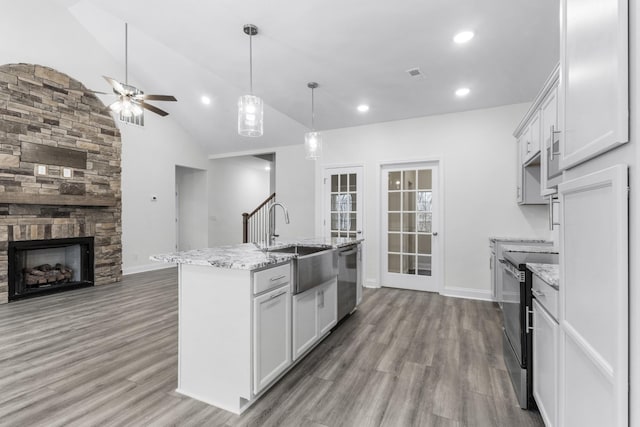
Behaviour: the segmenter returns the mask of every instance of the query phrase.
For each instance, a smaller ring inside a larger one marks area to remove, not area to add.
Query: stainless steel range
[[[549,253],[550,249],[542,249],[548,253],[521,252],[505,252],[503,264],[503,318],[504,322],[503,349],[505,363],[510,375],[521,408],[526,409],[535,406],[532,393],[532,377],[533,373],[532,358],[532,336],[531,332],[532,296],[531,290],[532,276],[531,272],[526,269],[526,263],[558,263],[558,253]]]

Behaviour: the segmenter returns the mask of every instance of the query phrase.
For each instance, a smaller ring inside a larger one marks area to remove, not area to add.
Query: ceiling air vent
[[[418,67],[417,67],[406,70],[406,72],[413,78],[423,80],[421,79],[426,79],[426,77]]]

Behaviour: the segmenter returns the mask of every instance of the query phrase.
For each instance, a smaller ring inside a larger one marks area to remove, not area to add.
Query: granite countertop
[[[516,242],[542,243],[554,243],[546,239],[534,238],[508,237],[491,236],[490,235],[489,240],[495,242],[495,241]]]
[[[265,250],[267,246],[257,243],[240,244],[224,246],[164,254],[152,255],[149,259],[160,262],[211,266],[221,268],[252,270],[285,262],[297,257],[297,254],[269,252]],[[268,249],[283,248],[297,244],[312,246],[332,248],[338,248],[362,242],[361,238],[334,238],[328,239],[318,238],[278,241]]]
[[[549,264],[531,263],[527,263],[526,266],[531,272],[539,277],[545,282],[554,288],[559,289],[559,264]]]
[[[537,253],[541,253],[558,254],[559,253],[558,249],[551,246],[533,246],[524,244],[526,245],[507,245],[503,246],[503,252],[520,252]]]

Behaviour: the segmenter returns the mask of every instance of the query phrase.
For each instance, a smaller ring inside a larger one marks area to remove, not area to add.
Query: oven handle
[[[520,282],[524,282],[523,274],[524,273],[519,270],[514,268],[509,262],[504,260],[500,260],[500,261],[503,265],[503,269],[513,276],[514,278]]]

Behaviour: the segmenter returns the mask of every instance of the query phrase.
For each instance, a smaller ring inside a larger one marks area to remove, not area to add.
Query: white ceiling
[[[531,101],[558,60],[558,0],[323,0],[243,0],[160,0],[152,1],[110,0],[59,0],[100,43],[122,64],[122,73],[111,77],[124,80],[124,21],[129,23],[129,82],[148,93],[176,95],[178,103],[155,103],[172,114],[163,120],[177,120],[211,154],[302,143],[303,133],[310,124],[310,92],[306,82],[316,81],[316,128],[322,130]],[[254,92],[265,100],[265,135],[260,138],[242,138],[236,134],[236,99],[248,90],[248,57],[249,39],[241,29],[247,22],[257,25],[260,33],[253,39]],[[477,36],[466,45],[457,45],[451,40],[454,34],[463,29],[473,30]],[[405,70],[419,66],[427,78],[419,81],[409,77]],[[456,98],[453,91],[462,86],[470,87],[472,93],[464,99]],[[367,103],[372,107],[367,114],[356,112],[358,103]],[[206,107],[199,100],[204,93],[212,98],[212,104]],[[91,89],[107,90],[105,86]]]

